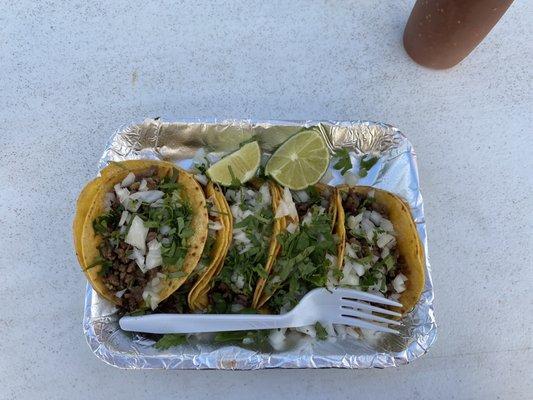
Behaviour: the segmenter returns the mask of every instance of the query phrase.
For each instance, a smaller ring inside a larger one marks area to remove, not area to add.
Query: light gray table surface
[[[526,399],[533,395],[531,364],[532,350],[533,216],[532,76],[533,2],[517,1],[483,43],[459,67],[439,72],[422,68],[406,57],[400,38],[413,1],[216,1],[142,2],[118,0],[113,2],[13,1],[0,0],[0,399],[103,399],[170,398],[213,399],[277,398]],[[72,250],[71,225],[75,200],[83,184],[95,175],[97,162],[107,137],[122,124],[159,115],[187,117],[290,119],[367,119],[394,124],[408,135],[417,152],[429,234],[440,338],[427,355],[409,365],[387,370],[279,370],[244,372],[212,371],[124,371],[109,367],[93,356],[85,342],[81,326],[85,281]]]

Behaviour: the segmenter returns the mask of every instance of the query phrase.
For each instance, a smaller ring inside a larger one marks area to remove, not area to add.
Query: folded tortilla
[[[374,191],[374,201],[384,208],[388,214],[388,218],[393,225],[396,236],[396,246],[405,263],[400,272],[407,277],[406,288],[400,295],[399,302],[403,305],[400,311],[403,314],[410,311],[417,304],[423,289],[425,280],[424,265],[424,254],[422,244],[419,237],[416,225],[412,217],[408,204],[398,196],[389,192],[371,187],[365,186],[344,186],[338,188],[342,192],[346,192],[352,190],[361,195],[368,196],[370,191]],[[346,230],[345,226],[346,216],[345,211],[342,206],[342,199],[340,199],[338,210],[337,221],[339,235],[345,239],[341,241],[339,249],[339,260],[343,261],[345,252],[346,240]]]
[[[190,205],[193,212],[193,217],[191,223],[192,235],[189,239],[186,257],[180,269],[183,273],[182,276],[174,278],[166,277],[162,279],[159,295],[160,301],[164,300],[180,287],[187,279],[188,275],[194,270],[201,256],[207,236],[208,224],[208,217],[205,197],[201,187],[192,175],[168,162],[153,160],[130,160],[121,162],[114,162],[101,171],[101,176],[88,183],[81,193],[77,203],[77,208],[73,225],[74,243],[79,262],[87,278],[96,292],[113,303],[120,305],[120,299],[106,287],[99,272],[102,266],[88,267],[99,255],[99,246],[102,240],[100,236],[96,234],[93,228],[93,221],[105,212],[105,201],[106,193],[113,191],[114,185],[120,182],[131,172],[137,175],[153,168],[157,176],[161,178],[171,175],[175,175],[182,188],[184,196]]]

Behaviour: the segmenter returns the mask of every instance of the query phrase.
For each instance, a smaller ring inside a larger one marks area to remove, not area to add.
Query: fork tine
[[[342,306],[343,309],[346,310],[346,314],[350,314],[350,316],[352,316],[366,319],[367,320],[372,321],[381,322],[393,325],[401,325],[401,322],[394,320],[392,320],[369,313],[365,313],[357,310],[351,307],[346,306]],[[342,312],[345,313],[345,311]]]
[[[399,307],[402,307],[402,304],[392,300],[383,297],[368,293],[355,290],[340,288],[336,288],[333,293],[342,298],[346,300],[361,300],[370,301],[376,303],[382,304]]]
[[[349,300],[340,304],[344,306],[351,308],[359,309],[378,312],[382,314],[391,315],[391,316],[402,317],[401,313],[400,313],[383,308],[378,307],[362,302],[356,302]]]
[[[398,331],[384,326],[364,321],[356,317],[350,316],[342,313],[342,317],[339,321],[339,323],[346,325],[358,327],[372,330],[380,332],[399,334]]]

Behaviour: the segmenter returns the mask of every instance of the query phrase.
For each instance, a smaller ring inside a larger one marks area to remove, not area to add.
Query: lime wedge
[[[330,153],[324,138],[319,132],[312,130],[305,130],[291,137],[278,148],[267,163],[265,170],[266,175],[271,176],[280,184],[294,190],[301,190],[319,181],[328,168],[330,157]]]
[[[254,141],[246,144],[236,151],[226,156],[211,166],[206,172],[210,179],[224,186],[231,186],[240,183],[244,183],[251,179],[255,174],[260,164],[261,158],[261,151],[258,142]]]

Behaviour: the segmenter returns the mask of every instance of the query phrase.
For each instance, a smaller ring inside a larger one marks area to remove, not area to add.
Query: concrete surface
[[[0,307],[0,399],[114,399],[161,398],[228,399],[265,398],[516,399],[532,398],[533,388],[531,371],[533,251],[532,68],[533,2],[516,1],[498,26],[467,60],[452,70],[437,72],[419,67],[407,58],[401,45],[401,34],[413,1],[248,1],[114,2],[1,1],[0,6]],[[417,150],[422,187],[425,197],[440,335],[429,354],[408,366],[386,370],[345,371],[341,370],[232,372],[122,371],[105,365],[91,354],[82,335],[81,324],[85,280],[78,267],[71,244],[71,222],[75,200],[82,185],[93,176],[104,143],[113,130],[130,121],[159,114],[186,117],[243,117],[293,119],[367,119],[392,123],[407,133]]]

